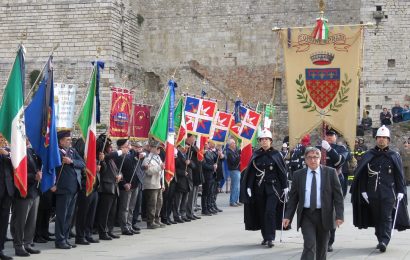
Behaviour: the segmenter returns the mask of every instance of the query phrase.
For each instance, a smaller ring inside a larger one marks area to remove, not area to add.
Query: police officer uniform
[[[271,147],[268,149],[261,148],[255,151],[247,168],[244,174],[241,185],[241,200],[244,204],[245,216],[245,230],[260,230],[263,238],[262,245],[266,244],[272,248],[272,242],[275,238],[275,233],[277,222],[281,223],[282,219],[277,219],[276,214],[277,206],[283,198],[284,191],[287,187],[286,167],[281,153]],[[265,136],[263,133],[258,136],[261,138]]]
[[[381,252],[385,251],[391,237],[394,207],[396,203],[396,199],[402,200],[399,206],[398,218],[397,219],[396,228],[403,230],[409,228],[409,220],[407,210],[407,204],[406,191],[402,169],[400,155],[386,147],[381,147],[377,146],[371,149],[364,155],[357,168],[354,176],[356,176],[351,189],[352,196],[354,225],[360,228],[375,227],[375,234],[379,242],[377,247]],[[377,136],[383,136],[390,137],[389,130],[384,126],[378,129]]]

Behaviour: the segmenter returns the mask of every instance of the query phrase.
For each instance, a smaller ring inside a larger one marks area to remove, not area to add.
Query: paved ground
[[[303,244],[302,235],[295,230],[285,231],[283,235],[283,243],[279,242],[280,232],[278,232],[274,247],[270,249],[260,245],[261,237],[259,232],[244,231],[243,220],[243,208],[228,207],[228,194],[222,194],[217,198],[224,212],[214,216],[204,217],[199,220],[187,223],[168,226],[162,229],[152,230],[146,230],[144,224],[141,234],[130,237],[123,236],[119,239],[86,246],[79,246],[75,249],[65,250],[54,249],[54,243],[35,245],[43,252],[39,255],[32,255],[29,259],[53,260],[74,259],[84,259],[88,260],[95,259],[300,259]],[[345,198],[345,223],[337,230],[333,253],[328,254],[329,259],[410,259],[410,231],[396,232],[386,252],[382,254],[375,249],[376,241],[374,234],[374,229],[359,230],[352,226],[352,211],[349,198]],[[10,242],[7,242],[5,252],[11,255],[15,255]]]

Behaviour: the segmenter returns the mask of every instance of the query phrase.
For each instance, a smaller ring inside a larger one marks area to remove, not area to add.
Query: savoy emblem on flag
[[[211,132],[210,136],[212,137],[209,139],[218,144],[224,144],[228,135],[229,129],[229,125],[230,127],[233,118],[232,114],[220,111],[218,111],[215,116],[214,121],[212,125]]]
[[[112,100],[110,118],[110,137],[116,138],[120,138],[127,137],[129,133],[128,132],[132,109],[132,101],[133,93],[126,89],[118,88],[112,88]]]
[[[211,129],[213,118],[217,109],[217,103],[211,100],[207,100],[195,97],[187,96],[184,109],[185,115],[185,120],[187,131],[190,133],[195,133],[205,135],[209,135]]]
[[[240,122],[235,124],[235,123],[231,124],[230,130],[233,135],[244,140],[252,140],[253,137],[258,128],[261,117],[261,115],[255,111],[243,106],[240,106],[239,111],[240,116],[241,120]]]

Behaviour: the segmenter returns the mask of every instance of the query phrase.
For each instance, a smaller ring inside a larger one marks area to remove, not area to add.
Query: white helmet
[[[376,137],[388,137],[390,140],[390,130],[384,125],[383,125],[377,130]]]
[[[258,137],[258,139],[263,138],[270,138],[272,141],[272,133],[267,129],[263,129],[265,130],[260,131]]]

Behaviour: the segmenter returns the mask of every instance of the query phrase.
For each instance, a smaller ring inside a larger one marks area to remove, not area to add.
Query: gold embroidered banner
[[[305,134],[310,132],[324,122],[342,134],[351,147],[354,147],[354,141],[356,133],[357,115],[357,105],[360,73],[361,67],[362,35],[362,26],[336,26],[329,28],[329,37],[328,41],[316,40],[311,35],[313,28],[291,28],[280,32],[284,52],[289,118],[289,139],[291,146],[295,146]]]

